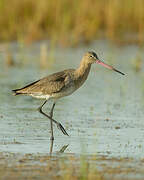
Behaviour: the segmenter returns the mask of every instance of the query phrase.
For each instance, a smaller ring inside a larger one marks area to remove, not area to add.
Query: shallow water
[[[83,53],[89,50],[95,50],[98,54],[99,58],[112,65],[126,74],[126,77],[111,71],[97,65],[93,65],[88,79],[82,87],[72,95],[64,98],[58,101],[54,113],[54,119],[62,123],[70,136],[64,136],[55,125],[54,130],[55,140],[53,146],[53,153],[58,152],[64,146],[69,145],[65,150],[65,154],[74,154],[103,155],[108,157],[121,158],[131,157],[137,159],[144,159],[144,109],[144,82],[143,67],[138,73],[134,69],[135,65],[134,63],[137,55],[143,58],[144,53],[136,46],[130,46],[116,47],[104,41],[98,41],[88,46],[75,49],[66,49],[56,48],[54,61],[45,69],[41,69],[39,60],[40,48],[40,44],[34,44],[28,47],[20,47],[14,43],[10,44],[9,49],[13,56],[15,66],[11,67],[7,67],[4,62],[7,54],[3,51],[0,55],[0,105],[0,152],[13,152],[26,154],[29,153],[49,153],[50,149],[50,127],[49,120],[38,113],[37,109],[44,101],[22,96],[11,96],[11,89],[19,88],[49,74],[68,68],[75,68],[78,66]],[[49,102],[45,107],[44,111],[48,113],[53,102]]]

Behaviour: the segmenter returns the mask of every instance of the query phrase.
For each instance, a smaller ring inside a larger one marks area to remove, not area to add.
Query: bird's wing
[[[21,94],[29,94],[34,93],[47,94],[52,95],[50,94],[56,93],[62,90],[62,88],[66,87],[70,82],[71,78],[70,79],[69,71],[73,71],[72,68],[71,70],[67,70],[56,73],[53,74],[41,79],[30,84],[20,89],[13,90],[15,91],[15,93],[19,94],[23,93]]]

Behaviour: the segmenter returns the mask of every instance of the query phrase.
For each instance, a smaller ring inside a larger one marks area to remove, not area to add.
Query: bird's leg
[[[44,106],[47,101],[47,99],[38,109],[39,112],[54,122],[60,130],[61,130],[63,134],[69,136],[68,134],[62,125],[58,122],[45,113],[42,111],[43,106]]]
[[[52,155],[53,147],[53,140],[51,140],[50,149],[50,157]]]
[[[54,106],[55,108],[55,104],[54,102],[50,112],[51,122],[50,121],[51,127],[51,140],[53,141],[54,140],[53,129],[53,121],[52,121]]]
[[[55,104],[54,102],[50,112],[50,116],[52,119],[53,115],[53,111],[55,106]]]
[[[53,141],[54,140],[53,131],[52,119],[53,113],[53,106],[51,110],[52,114],[51,112],[50,117],[51,131],[51,138],[49,138]],[[39,112],[43,114],[44,115],[45,115],[43,111],[42,112],[42,107],[46,104],[47,100],[42,104],[43,105],[39,107]]]

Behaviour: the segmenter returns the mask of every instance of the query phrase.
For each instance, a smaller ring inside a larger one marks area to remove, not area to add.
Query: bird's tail
[[[12,93],[15,97],[16,95],[25,94],[19,91],[22,89],[14,89],[16,90],[12,90]]]
[[[13,90],[12,89],[13,95],[17,96],[16,95],[24,94],[28,94],[29,91],[26,89],[33,85],[40,81],[41,80],[38,80],[34,82],[23,87],[18,89]]]
[[[12,90],[12,94],[15,96],[21,94],[17,92],[17,88],[16,90]]]

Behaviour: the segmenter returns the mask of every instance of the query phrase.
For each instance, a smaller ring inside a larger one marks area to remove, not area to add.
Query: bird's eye
[[[93,58],[92,54],[90,57]]]

